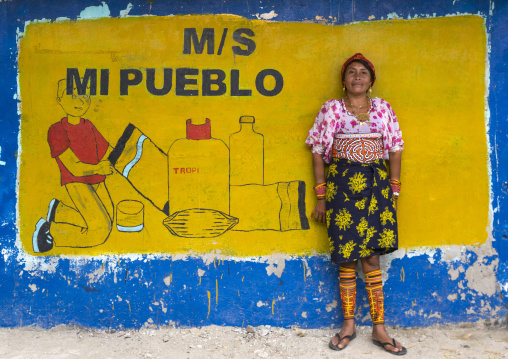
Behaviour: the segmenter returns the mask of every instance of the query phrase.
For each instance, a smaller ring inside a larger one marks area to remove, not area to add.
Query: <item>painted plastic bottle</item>
[[[264,136],[254,130],[255,117],[251,116],[241,116],[239,121],[241,130],[230,135],[229,143],[230,145],[230,181],[231,185],[259,184],[264,185]]]
[[[211,137],[211,124],[208,118],[205,124],[194,125],[190,119],[186,121],[187,131],[186,138],[177,140],[172,144],[168,152],[169,211],[170,214],[190,209],[203,209],[216,210],[229,215],[229,150],[227,146],[222,140]]]

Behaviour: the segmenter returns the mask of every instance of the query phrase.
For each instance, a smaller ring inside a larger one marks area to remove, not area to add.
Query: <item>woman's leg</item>
[[[341,331],[339,333],[340,338],[347,336],[353,335],[355,331],[354,315],[356,302],[356,273],[357,261],[354,262],[342,263],[339,268],[339,276],[342,307],[344,318]],[[343,348],[348,345],[350,339],[346,338],[339,341],[339,337],[335,336],[332,339],[332,343],[340,348]]]
[[[366,279],[366,286],[370,308],[371,316],[373,323],[373,327],[372,338],[382,343],[392,343],[393,339],[387,334],[384,324],[384,300],[380,266],[379,255],[361,259],[362,266]],[[396,347],[389,345],[386,346],[386,350],[397,352],[401,351],[402,347],[400,343],[396,341]]]

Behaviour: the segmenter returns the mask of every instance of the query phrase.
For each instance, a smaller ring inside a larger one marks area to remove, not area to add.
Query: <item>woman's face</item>
[[[362,64],[355,61],[349,64],[345,70],[344,79],[344,84],[348,92],[353,95],[364,94],[368,91],[372,83],[370,73],[368,69]]]

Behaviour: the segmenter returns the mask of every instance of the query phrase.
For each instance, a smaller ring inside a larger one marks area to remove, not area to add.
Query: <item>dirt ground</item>
[[[370,339],[370,327],[357,327],[358,337],[345,349],[339,352],[330,350],[328,346],[329,338],[337,331],[330,329],[287,329],[265,326],[243,328],[212,326],[188,329],[180,329],[170,328],[112,331],[99,330],[75,327],[60,326],[49,330],[31,327],[18,328],[14,329],[0,328],[0,358],[30,358],[45,359],[84,358],[125,359],[166,358],[174,359],[185,358],[358,358],[394,358],[390,354],[373,345]],[[409,350],[405,358],[488,358],[495,359],[508,357],[508,331],[506,327],[490,326],[483,324],[467,324],[455,326],[442,326],[406,329],[389,327],[389,332]]]

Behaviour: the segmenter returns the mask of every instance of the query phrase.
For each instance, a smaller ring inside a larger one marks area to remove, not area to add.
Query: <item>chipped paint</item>
[[[257,13],[254,15],[258,18],[257,19],[267,20],[271,20],[278,16],[278,14],[273,10],[269,11],[271,12],[265,13],[260,13],[262,14]]]
[[[390,20],[394,19],[398,19],[400,18],[398,14],[396,12],[392,12],[392,13],[387,14],[386,19]]]
[[[464,266],[460,266],[456,269],[452,269],[454,268],[449,269],[448,274],[449,272],[450,278],[453,282],[454,281],[459,277],[459,274],[464,272],[465,271],[463,267]]]
[[[327,312],[331,312],[334,308],[337,308],[338,304],[339,303],[335,300],[333,300],[333,302],[329,304],[327,304],[325,309],[326,309]]]
[[[286,260],[290,259],[292,257],[285,255],[279,254],[275,254],[271,256],[270,256],[266,259],[266,263],[269,265],[266,267],[266,271],[268,275],[269,276],[273,274],[278,277],[280,278],[284,270]]]
[[[104,261],[102,266],[101,266],[93,272],[86,275],[88,278],[88,282],[89,284],[96,283],[104,276],[105,270],[104,263]]]
[[[453,301],[457,300],[458,296],[456,292],[455,294],[449,294],[447,297],[448,300],[453,302]]]
[[[0,161],[0,166],[5,166],[6,164],[6,162],[1,160]],[[0,160],[1,158],[1,150],[2,150],[0,145]]]
[[[303,257],[302,261],[304,265],[304,280],[306,280],[306,277],[311,277],[312,275],[312,271],[306,259],[304,258]]]
[[[466,271],[465,278],[467,282],[468,288],[473,289],[480,294],[491,296],[495,295],[496,291],[495,273],[497,272],[497,268],[499,260],[495,259],[488,265],[477,261],[469,267]]]
[[[168,307],[167,309],[167,305],[166,307],[164,303],[161,299],[161,309],[163,313],[167,313]]]
[[[105,1],[101,1],[102,5],[96,6],[89,6],[82,10],[78,16],[77,18],[80,19],[96,19],[110,16],[110,11],[108,6]]]
[[[128,16],[129,12],[131,11],[133,7],[132,3],[128,3],[127,8],[123,10],[120,10],[120,14],[119,12],[120,17],[124,17]]]

